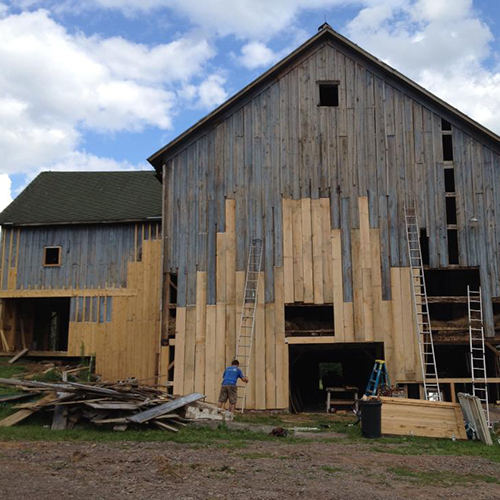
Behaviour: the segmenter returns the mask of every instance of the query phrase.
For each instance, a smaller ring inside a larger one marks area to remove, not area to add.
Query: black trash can
[[[361,425],[362,435],[367,438],[381,438],[381,411],[382,401],[373,399],[373,400],[359,401],[359,405],[361,414]]]

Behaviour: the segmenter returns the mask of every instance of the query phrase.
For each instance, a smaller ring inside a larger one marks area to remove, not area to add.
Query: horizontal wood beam
[[[322,337],[289,337],[285,340],[287,344],[332,344],[337,342],[334,336],[324,336]]]
[[[472,383],[472,378],[439,378],[438,380],[440,384],[457,383]],[[401,384],[423,384],[423,381],[407,380],[397,380],[396,383]],[[487,383],[500,383],[500,377],[492,377],[487,379]],[[436,379],[429,379],[425,382],[430,383],[436,383]],[[480,382],[484,379],[476,379],[476,382]]]
[[[37,357],[60,358],[77,358],[82,356],[80,355],[71,355],[66,351],[34,351],[30,350],[24,355],[27,357]],[[0,357],[11,357],[20,351],[13,351],[11,352],[0,352]],[[84,357],[90,357],[89,355]]]
[[[0,298],[5,299],[26,298],[75,297],[79,297],[83,296],[88,297],[116,296],[120,297],[133,296],[137,296],[137,290],[133,289],[121,289],[113,288],[111,289],[60,289],[54,290],[50,289],[28,290],[6,290],[0,291]]]

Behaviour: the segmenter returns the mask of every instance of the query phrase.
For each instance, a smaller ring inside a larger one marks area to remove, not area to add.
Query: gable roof
[[[25,225],[39,225],[117,222],[146,220],[152,218],[160,218],[162,210],[162,187],[154,171],[128,171],[124,172],[44,172],[38,175],[0,215],[0,224]]]
[[[390,66],[369,53],[332,29],[330,25],[324,23],[316,34],[303,44],[228,100],[162,148],[148,158],[149,162],[160,174],[164,156],[179,146],[194,133],[208,126],[217,119],[232,106],[243,100],[252,90],[273,80],[290,64],[315,44],[322,43],[330,40],[354,52],[363,59],[375,65],[378,69],[418,95],[431,102],[441,110],[451,115],[460,122],[471,128],[491,142],[500,150],[500,137],[496,134],[446,102],[433,94]],[[448,121],[453,122],[449,115],[445,116]]]

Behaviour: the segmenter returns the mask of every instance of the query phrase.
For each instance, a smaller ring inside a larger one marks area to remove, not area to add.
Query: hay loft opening
[[[289,345],[290,404],[292,411],[299,412],[305,411],[316,412],[326,412],[327,389],[337,389],[331,393],[332,406],[347,409],[353,407],[355,394],[360,397],[364,394],[375,360],[384,356],[383,343],[366,343],[361,347],[357,344],[323,344]]]
[[[448,334],[457,333],[464,333],[468,331],[467,286],[470,286],[472,290],[478,290],[480,285],[479,269],[433,269],[431,270],[425,270],[425,275],[429,306],[429,311],[432,327],[434,331]]]
[[[338,82],[319,82],[319,106],[336,107],[339,105],[339,86]]]
[[[472,289],[478,290],[480,285],[480,280],[479,269],[425,269],[425,276],[428,297],[448,297],[459,296],[466,297],[468,284]]]
[[[316,305],[302,305],[293,305],[285,306],[285,336],[330,336],[334,335],[333,305],[329,304],[320,306]]]

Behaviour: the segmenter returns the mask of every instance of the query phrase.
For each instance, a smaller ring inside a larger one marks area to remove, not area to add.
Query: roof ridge
[[[334,30],[328,23],[323,23],[318,32],[297,48],[215,109],[194,124],[149,157],[147,160],[158,172],[161,167],[161,156],[171,149],[175,148],[196,131],[218,117],[223,112],[235,104],[249,92],[256,87],[271,78],[307,49],[324,38],[331,38],[358,54],[363,58],[376,65],[383,71],[408,87],[410,87],[424,98],[429,100],[453,115],[460,121],[473,129],[478,133],[486,137],[500,149],[500,136],[464,113],[429,91],[411,79]]]

